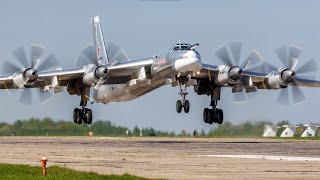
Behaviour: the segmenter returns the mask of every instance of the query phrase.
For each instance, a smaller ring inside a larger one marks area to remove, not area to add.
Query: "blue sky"
[[[243,42],[242,60],[253,48],[259,51],[264,60],[281,67],[274,50],[279,47],[288,44],[294,44],[304,49],[299,66],[309,59],[314,58],[319,62],[320,22],[320,1],[284,0],[241,0],[207,0],[157,1],[122,0],[116,1],[94,0],[93,1],[75,0],[66,1],[32,0],[27,1],[3,0],[0,7],[0,20],[1,24],[0,33],[0,66],[7,60],[14,61],[10,53],[19,46],[27,46],[32,43],[37,43],[46,46],[48,51],[55,54],[58,58],[62,68],[75,67],[74,63],[82,48],[92,42],[92,31],[90,19],[99,13],[106,41],[111,41],[121,46],[127,53],[130,59],[136,59],[150,56],[178,42],[200,43],[198,50],[201,54],[203,63],[214,64],[219,64],[218,59],[214,56],[214,52],[220,45],[235,41]],[[190,87],[188,99],[191,103],[191,110],[189,114],[176,114],[175,109],[175,101],[179,99],[178,88],[165,86],[131,102],[88,105],[94,110],[94,119],[107,119],[118,125],[124,125],[132,128],[136,124],[141,127],[151,126],[159,129],[180,131],[184,129],[190,131],[196,128],[208,130],[214,126],[205,124],[202,119],[202,109],[209,106],[209,96],[198,96]],[[306,122],[319,122],[318,113],[319,89],[307,88],[303,90],[308,100],[302,104],[287,106],[280,105],[275,101],[279,92],[275,91],[260,91],[245,104],[234,104],[231,100],[231,89],[227,88],[222,90],[222,99],[219,103],[219,107],[224,109],[225,119],[234,122],[265,120],[274,121],[285,119],[295,123]],[[19,91],[10,97],[6,91],[1,91],[0,95],[2,107],[0,111],[2,121],[11,122],[17,119],[26,119],[32,117],[51,117],[56,120],[63,119],[71,121],[73,108],[77,107],[79,103],[79,98],[75,96],[69,96],[67,92],[57,94],[47,102],[43,103],[35,102],[31,105],[24,105],[18,102]]]

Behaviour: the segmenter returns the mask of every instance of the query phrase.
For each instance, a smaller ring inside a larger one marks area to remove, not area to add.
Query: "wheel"
[[[85,123],[90,124],[92,123],[92,110],[91,109],[87,109],[87,115],[86,113],[87,122]]]
[[[187,100],[186,99],[183,107],[184,107],[184,112],[187,113],[189,112],[190,108],[190,102]]]
[[[179,113],[181,113],[182,109],[182,104],[181,100],[178,100],[176,103],[176,111]]]
[[[215,115],[213,110],[211,109],[209,109],[208,114],[208,122],[209,124],[213,124],[213,123],[215,120]]]
[[[88,117],[87,119],[87,114],[88,110],[89,109],[85,108],[83,114],[82,119],[84,123],[87,123]]]
[[[82,114],[80,109],[76,108],[75,107],[73,114],[73,119],[74,123],[81,124],[82,122]]]
[[[82,124],[82,117],[83,117],[81,109],[77,109],[77,122],[75,123],[80,124]]]
[[[77,123],[78,117],[78,110],[80,109],[76,108],[75,107],[73,114],[73,119],[74,123]]]
[[[218,116],[217,114],[218,119],[217,117],[218,121],[218,122],[216,123],[221,124],[223,123],[223,117],[224,119],[223,115],[223,111],[220,109],[217,110]]]
[[[205,123],[208,123],[209,121],[208,117],[209,109],[207,108],[205,108],[203,112],[203,119]]]

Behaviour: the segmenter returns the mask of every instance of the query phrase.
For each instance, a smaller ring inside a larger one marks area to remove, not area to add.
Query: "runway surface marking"
[[[320,158],[310,157],[303,157],[285,156],[277,156],[259,155],[199,155],[197,156],[211,157],[215,157],[232,158],[239,158],[256,159],[261,159],[274,160],[278,160],[295,161],[320,161]]]

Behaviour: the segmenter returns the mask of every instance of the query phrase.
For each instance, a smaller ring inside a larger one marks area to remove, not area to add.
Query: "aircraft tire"
[[[78,114],[77,114],[79,109],[77,108],[75,108],[73,114],[73,119],[74,123],[77,123],[78,118]]]
[[[215,122],[215,118],[214,111],[211,109],[209,109],[208,114],[208,122],[209,124],[213,124],[214,120]]]
[[[190,110],[190,102],[187,100],[185,100],[184,106],[183,106],[185,114],[186,112],[187,114]]]
[[[92,110],[91,109],[87,109],[87,122],[85,123],[90,124],[92,123]]]
[[[221,109],[218,109],[217,112],[217,122],[218,124],[222,124],[223,122],[223,117],[224,119],[223,112]]]
[[[208,117],[209,109],[207,108],[205,108],[203,112],[203,119],[205,123],[208,123],[209,121]]]
[[[86,108],[85,107],[82,118],[83,122],[87,124],[88,118],[88,109]]]
[[[82,114],[81,109],[76,108],[77,110],[76,109],[77,113],[76,111],[77,116],[77,120],[76,123],[78,124],[82,124]]]
[[[182,104],[181,100],[178,100],[176,103],[176,109],[177,113],[181,113],[182,109]]]

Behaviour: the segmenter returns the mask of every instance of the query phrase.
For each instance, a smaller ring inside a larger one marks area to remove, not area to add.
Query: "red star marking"
[[[164,59],[160,59],[158,63],[158,64],[162,65],[166,63],[166,60]]]
[[[100,47],[98,47],[97,50],[97,54],[100,55]]]

